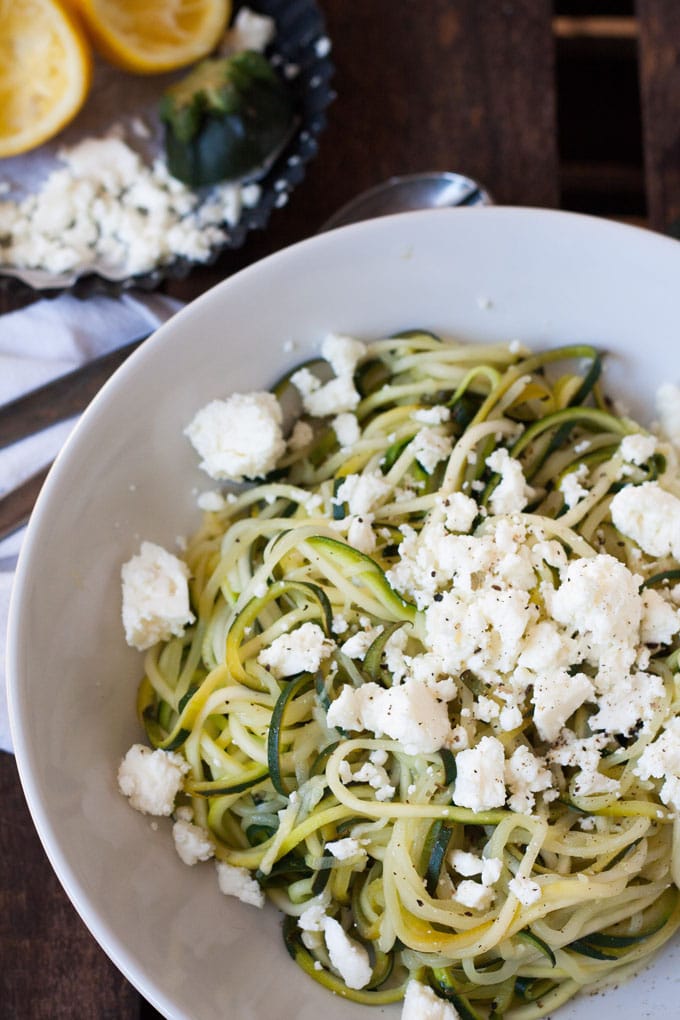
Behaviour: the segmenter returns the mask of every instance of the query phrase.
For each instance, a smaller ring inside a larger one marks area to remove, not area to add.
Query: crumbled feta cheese
[[[504,747],[497,738],[484,736],[475,747],[461,751],[455,757],[457,773],[454,787],[453,800],[456,805],[480,812],[503,806],[506,798],[504,778]]]
[[[456,901],[469,908],[479,910],[484,910],[488,908],[494,897],[494,890],[478,882],[471,880],[464,880],[457,886],[454,898]]]
[[[270,645],[259,652],[257,662],[270,670],[276,679],[291,676],[304,671],[315,672],[323,660],[331,654],[335,647],[335,642],[326,637],[321,627],[308,621],[292,631],[281,635],[274,639]]]
[[[645,747],[633,771],[641,780],[660,779],[664,780],[659,793],[660,800],[680,816],[680,717],[674,717],[667,724],[661,735]]]
[[[215,845],[214,841],[208,832],[202,827],[195,824],[189,820],[179,818],[173,825],[172,833],[175,847],[178,854],[183,862],[190,866],[209,859],[214,855]]]
[[[642,602],[638,592],[640,579],[631,573],[625,565],[608,554],[600,554],[590,558],[571,561],[561,575],[559,588],[553,593],[545,591],[548,608],[554,620],[581,634],[583,641],[583,654],[588,661],[595,665],[605,663],[615,665],[619,668],[628,668],[635,658],[642,612]]]
[[[450,420],[450,409],[442,405],[435,405],[435,406],[424,408],[420,408],[413,412],[412,418],[419,423],[430,425],[437,425],[445,423]]]
[[[586,796],[594,794],[615,792],[619,787],[618,781],[609,778],[599,773],[600,753],[607,741],[602,735],[597,735],[579,740],[570,729],[561,731],[559,742],[548,753],[546,757],[550,761],[564,766],[577,767],[580,771],[574,781],[574,792],[576,796]]]
[[[401,1015],[401,1020],[459,1020],[459,1013],[452,1004],[438,997],[430,987],[414,979],[410,979],[407,985]]]
[[[328,360],[335,373],[335,377],[324,384],[306,368],[300,369],[291,376],[291,381],[300,393],[305,411],[315,417],[338,416],[354,410],[359,402],[360,396],[354,384],[353,375],[357,363],[365,353],[366,349],[364,342],[331,334],[323,341],[321,351],[323,357]]]
[[[357,942],[347,935],[338,921],[331,917],[327,917],[324,926],[324,935],[331,964],[338,972],[349,988],[360,989],[366,986],[372,977],[372,969],[367,950]]]
[[[325,848],[338,860],[343,861],[359,856],[366,857],[366,852],[357,839],[352,837],[346,837],[338,840],[326,843]]]
[[[596,678],[598,693],[597,703],[598,711],[588,720],[592,730],[618,734],[628,735],[642,725],[642,732],[646,732],[664,698],[664,686],[662,678],[650,673],[640,671],[623,673],[604,667],[599,672]]]
[[[468,597],[453,590],[443,593],[440,599],[428,606],[425,612],[425,630],[429,646],[441,660],[442,672],[457,675],[465,669],[490,668],[503,672],[511,670],[516,661],[524,634],[536,615],[536,607],[531,604],[528,592],[518,589],[497,590],[486,588]]]
[[[225,509],[227,505],[223,494],[217,490],[209,490],[199,494],[197,500],[197,504],[200,509],[207,512],[219,512]]]
[[[146,650],[158,642],[166,640],[173,636],[182,636],[187,625],[195,620],[190,608],[188,583],[189,569],[185,563],[157,544],[143,541],[139,553],[124,564],[121,571],[122,587],[122,617],[127,643],[139,650]]]
[[[510,456],[507,450],[503,448],[497,448],[486,460],[486,464],[491,470],[500,474],[500,480],[491,494],[489,502],[492,514],[509,514],[523,510],[534,494],[534,490],[528,485],[524,476],[520,462]]]
[[[120,131],[112,130],[106,137],[82,139],[78,144],[57,154],[62,165],[53,170],[37,192],[18,202],[0,202],[0,217],[3,222],[2,260],[6,264],[67,274],[97,269],[118,278],[144,273],[182,256],[197,261],[206,261],[227,236],[224,227],[237,223],[243,207],[257,201],[260,188],[251,193],[234,183],[216,185],[207,197],[201,197],[169,174],[164,161],[159,158],[150,167],[120,136]]]
[[[641,642],[651,644],[669,644],[680,628],[680,614],[677,608],[667,601],[656,591],[652,589],[646,589],[642,594],[643,609],[641,633]]]
[[[118,783],[121,793],[128,798],[131,806],[142,813],[158,816],[168,816],[173,812],[175,798],[182,788],[185,774],[189,771],[189,764],[178,754],[160,749],[153,750],[141,744],[135,744],[127,752],[118,769]]]
[[[185,432],[202,459],[200,466],[213,478],[238,481],[262,476],[273,469],[286,448],[282,433],[282,414],[280,405],[273,394],[263,391],[246,394],[234,394],[225,400],[213,400],[197,413]]]
[[[247,7],[243,7],[236,13],[231,26],[219,48],[220,53],[225,55],[250,50],[263,52],[274,39],[276,32],[276,23],[271,17],[259,14]]]
[[[347,532],[347,540],[349,544],[359,551],[368,555],[374,551],[377,543],[376,537],[372,526],[374,518],[373,514],[364,514],[362,515],[352,515],[348,518],[349,524]]]
[[[610,510],[613,523],[624,535],[638,544],[643,551],[654,557],[659,557],[671,555],[676,559],[680,559],[680,499],[663,489],[658,482],[645,482],[636,486],[628,485],[618,491],[611,501]]]
[[[390,489],[390,485],[378,471],[368,471],[362,474],[348,474],[339,486],[333,501],[337,506],[345,502],[348,504],[349,513],[353,515],[364,515],[375,510],[379,504],[383,501]]]
[[[362,764],[356,773],[352,773],[350,768],[347,777],[340,776],[344,782],[366,782],[375,792],[376,800],[381,801],[391,800],[397,790],[390,782],[390,777],[380,761],[374,760]]]
[[[452,438],[430,428],[424,428],[417,433],[412,442],[413,453],[420,464],[428,474],[432,473],[439,462],[449,457],[451,453],[453,443]]]
[[[325,922],[327,917],[325,909],[322,904],[317,903],[307,907],[299,917],[297,923],[300,930],[307,932],[322,932],[325,926]]]
[[[366,354],[367,349],[364,342],[353,338],[331,333],[324,338],[321,345],[321,355],[331,366],[336,377],[352,376],[358,363]]]
[[[639,433],[625,436],[620,443],[619,450],[621,456],[624,461],[637,465],[642,465],[655,453],[657,444],[656,437]]]
[[[563,496],[567,507],[571,508],[588,495],[588,489],[584,487],[581,483],[588,475],[588,467],[584,464],[580,464],[578,467],[565,474],[560,483],[559,488]]]
[[[503,861],[499,858],[485,858],[483,862],[481,877],[482,884],[486,886],[492,886],[499,880],[503,866]]]
[[[402,685],[386,689],[375,683],[367,683],[358,689],[345,684],[339,695],[328,709],[327,718],[328,725],[348,730],[369,730],[377,736],[387,735],[402,744],[407,754],[431,753],[446,745],[450,730],[447,706],[435,690],[426,684],[412,679],[407,679]]]
[[[505,782],[510,792],[508,803],[510,809],[519,813],[530,813],[534,806],[536,793],[550,789],[552,785],[552,776],[549,770],[542,765],[541,760],[534,755],[525,745],[519,745],[505,764]]]
[[[360,438],[360,427],[356,415],[350,412],[346,412],[337,416],[332,422],[332,426],[336,434],[337,439],[341,447],[345,448],[354,444]]]
[[[455,492],[445,497],[443,501],[444,515],[444,524],[449,531],[467,533],[470,529],[476,518],[480,514],[480,509],[475,501],[461,492]]]
[[[347,619],[340,613],[333,614],[332,623],[332,630],[336,635],[340,635],[346,632],[349,626]]]
[[[589,677],[580,671],[572,676],[566,668],[548,672],[535,678],[532,700],[534,707],[534,723],[542,740],[553,742],[568,719],[586,700],[593,700],[595,694],[593,684]]]
[[[483,865],[483,860],[475,854],[465,850],[455,849],[448,854],[447,860],[452,869],[458,874],[468,878],[482,873]]]
[[[373,642],[382,632],[383,628],[379,625],[378,627],[370,627],[365,630],[358,631],[345,641],[340,647],[340,651],[349,658],[363,660],[368,650]]]
[[[218,878],[218,887],[224,895],[234,896],[246,904],[262,908],[265,902],[265,894],[257,882],[246,868],[233,866],[225,862],[218,861],[216,865]]]
[[[509,881],[509,891],[516,896],[521,903],[526,906],[530,906],[541,898],[541,889],[538,883],[524,877],[515,877]]]

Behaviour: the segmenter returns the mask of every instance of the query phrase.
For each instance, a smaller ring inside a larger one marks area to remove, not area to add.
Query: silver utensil
[[[87,363],[0,407],[0,448],[81,412],[111,375],[146,337],[141,337]],[[318,231],[323,232],[358,221],[410,210],[491,204],[491,197],[482,186],[468,177],[450,172],[425,172],[393,177],[359,194],[330,217]],[[50,464],[0,499],[0,540],[25,524],[49,469]]]

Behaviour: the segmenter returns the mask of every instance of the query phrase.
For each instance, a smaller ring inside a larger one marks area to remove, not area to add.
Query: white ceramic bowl
[[[119,570],[145,537],[169,546],[199,523],[195,491],[209,486],[181,429],[210,398],[267,386],[286,368],[313,351],[328,330],[370,337],[414,326],[476,340],[522,340],[535,347],[574,341],[594,342],[608,350],[607,383],[644,420],[653,416],[653,394],[661,380],[680,379],[680,245],[652,233],[571,214],[507,208],[476,208],[413,213],[371,221],[314,238],[264,260],[216,287],[165,325],[115,375],[87,411],[49,477],[32,518],[21,559],[11,610],[8,664],[12,727],[20,772],[34,820],[54,868],[86,924],[119,968],[162,1013],[177,1020],[272,1019],[277,1020],[366,1020],[371,1010],[331,996],[299,972],[284,951],[276,910],[256,911],[218,893],[212,867],[187,868],[177,857],[165,821],[154,831],[148,818],[132,811],[116,789],[115,773],[122,754],[140,735],[133,711],[141,658],[126,646],[121,629]],[[603,1000],[580,999],[560,1011],[561,1020],[583,1020],[599,1007],[622,1020],[672,1013],[680,945],[676,943],[647,971]],[[398,1006],[378,1013],[398,1018]]]

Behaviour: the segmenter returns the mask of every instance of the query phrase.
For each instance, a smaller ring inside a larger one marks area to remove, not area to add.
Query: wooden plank
[[[645,159],[646,188],[649,224],[653,229],[664,230],[680,218],[680,4],[675,0],[637,0],[637,11],[640,24],[640,79]]]
[[[344,187],[345,195],[393,174],[432,169],[461,171],[482,181],[502,203],[558,204],[554,85],[554,50],[550,0],[488,0],[483,5],[476,0],[405,0],[396,6],[392,0],[371,0],[370,4],[347,4],[345,0],[329,0],[324,4],[331,38],[335,38],[338,101],[331,110],[331,129],[321,155],[327,172],[333,173],[336,195],[348,164],[353,170]]]
[[[92,938],[72,907],[54,874],[41,847],[23,797],[14,760],[11,755],[0,752],[0,799],[4,821],[0,829],[0,1016],[36,1020],[73,1020],[74,1016],[104,1020],[139,1020],[139,995],[111,963]]]

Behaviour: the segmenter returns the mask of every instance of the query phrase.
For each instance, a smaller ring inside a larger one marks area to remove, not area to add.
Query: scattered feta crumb
[[[401,1015],[401,1020],[459,1020],[459,1014],[453,1005],[437,996],[431,988],[412,978],[407,985]]]
[[[657,441],[654,436],[637,433],[639,434],[628,435],[623,438],[619,447],[619,451],[623,460],[636,465],[640,465],[646,462],[656,451]]]
[[[332,425],[339,443],[342,448],[351,446],[359,439],[360,433],[359,424],[356,415],[350,412],[346,412],[339,415],[332,421]]]
[[[412,448],[416,459],[428,474],[432,473],[439,462],[449,457],[452,449],[452,438],[428,427],[419,431],[414,437]]]
[[[429,753],[445,746],[450,733],[447,705],[430,685],[408,678],[404,683],[396,687],[386,688],[372,682],[366,683],[358,689],[346,684],[328,709],[327,718],[328,725],[356,731],[368,730],[379,736],[386,735],[401,743],[408,754]]]
[[[184,758],[177,754],[159,749],[154,750],[141,744],[135,744],[127,752],[118,769],[118,783],[121,793],[128,798],[131,806],[142,813],[157,816],[168,816],[172,813],[176,796],[182,790],[185,775],[189,770],[189,765]]]
[[[361,474],[350,474],[346,476],[338,487],[333,502],[337,505],[347,502],[350,515],[363,515],[374,511],[390,490],[389,484],[384,478],[379,471],[368,471]]]
[[[473,880],[468,879],[459,883],[454,894],[454,899],[466,907],[477,910],[486,910],[490,905],[494,897],[494,893],[493,889]]]
[[[350,337],[330,333],[324,339],[321,345],[321,355],[331,366],[336,377],[349,376],[353,375],[359,361],[365,356],[367,348],[364,342]]]
[[[262,53],[274,39],[276,32],[276,24],[273,18],[257,13],[247,7],[243,7],[236,13],[231,26],[219,48],[221,54],[227,54],[241,52],[245,50],[254,50]]]
[[[561,480],[559,487],[568,508],[571,508],[588,495],[588,489],[584,487],[581,483],[588,475],[588,469],[585,464],[581,464],[576,469],[567,472]]]
[[[319,625],[308,621],[291,632],[282,634],[273,640],[269,646],[260,651],[257,662],[270,670],[276,679],[294,675],[303,671],[313,672],[318,669],[322,661],[328,657],[336,646],[333,640],[327,638]]]
[[[179,818],[173,825],[172,834],[176,850],[182,861],[187,865],[192,866],[199,862],[203,862],[213,857],[215,848],[214,840],[205,829],[184,818]]]
[[[552,774],[530,750],[525,745],[519,745],[505,764],[505,782],[510,792],[508,803],[510,809],[519,813],[531,813],[535,803],[535,794],[550,789],[552,785]]]
[[[645,482],[637,486],[629,485],[624,487],[617,492],[611,501],[610,510],[613,523],[623,534],[638,544],[643,551],[654,557],[671,555],[676,559],[680,559],[680,499],[662,488],[658,482]]]
[[[506,798],[504,775],[504,749],[502,744],[497,738],[484,736],[475,747],[461,751],[456,756],[457,775],[454,787],[453,800],[456,805],[480,812],[503,806]]]
[[[541,898],[541,890],[539,884],[527,878],[519,877],[515,877],[509,881],[509,891],[516,896],[519,901],[526,906],[530,906]]]
[[[669,721],[661,735],[645,747],[633,771],[638,777],[644,781],[654,778],[664,780],[659,794],[661,801],[680,816],[680,717],[675,717]]]
[[[233,866],[225,862],[219,861],[216,863],[219,890],[225,895],[235,896],[244,903],[260,908],[264,906],[265,896],[263,891],[257,882],[246,868]]]
[[[213,400],[197,413],[185,432],[202,459],[200,466],[213,478],[239,481],[262,476],[273,469],[286,448],[282,433],[282,412],[276,397],[267,391],[245,394],[234,394],[225,400]]]
[[[357,839],[352,837],[346,837],[338,840],[326,843],[325,847],[337,860],[344,861],[353,857],[360,856],[366,857],[366,852]]]
[[[189,570],[185,563],[159,545],[151,542],[142,542],[139,554],[124,564],[121,571],[122,589],[122,617],[127,643],[141,651],[173,636],[182,636],[187,625],[193,622],[194,616],[190,609],[188,584]]]
[[[490,507],[493,514],[509,514],[523,510],[534,494],[534,490],[528,485],[524,476],[520,462],[510,456],[507,450],[503,448],[497,448],[486,460],[486,464],[491,470],[500,474],[500,480],[491,494],[490,501]]]
[[[337,970],[347,986],[354,989],[360,989],[366,986],[372,977],[372,969],[367,950],[357,942],[347,935],[338,921],[331,917],[327,917],[324,926],[324,935],[329,956],[332,966]]]

